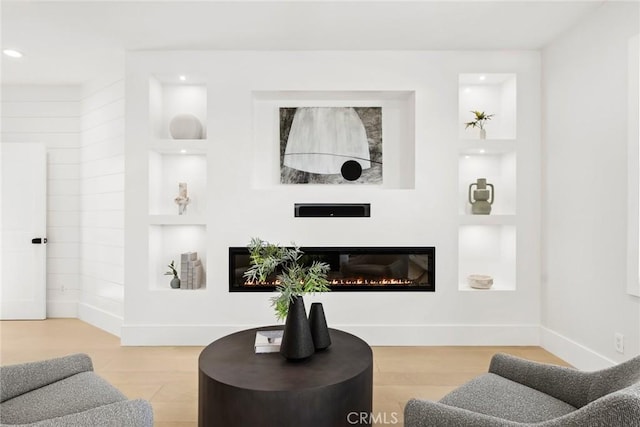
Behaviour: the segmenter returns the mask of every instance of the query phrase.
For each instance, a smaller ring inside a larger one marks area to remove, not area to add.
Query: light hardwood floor
[[[193,427],[197,425],[197,369],[198,357],[203,347],[121,347],[119,338],[76,319],[50,319],[43,321],[0,321],[0,364],[4,365],[45,359],[77,352],[88,353],[93,360],[95,371],[118,388],[130,398],[144,398],[152,403],[157,427]],[[407,400],[412,397],[435,400],[473,377],[486,372],[491,356],[498,351],[538,361],[566,365],[566,363],[539,347],[449,347],[374,347],[374,395],[373,412],[385,416],[388,426],[396,416],[402,426],[402,411]]]

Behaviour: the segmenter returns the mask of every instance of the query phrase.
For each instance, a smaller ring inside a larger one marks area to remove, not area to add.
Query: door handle
[[[33,238],[31,241],[32,244],[46,244],[47,242],[47,238]]]

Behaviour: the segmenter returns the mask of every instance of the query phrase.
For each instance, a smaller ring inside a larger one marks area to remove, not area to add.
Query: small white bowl
[[[488,275],[483,275],[473,274],[468,276],[468,283],[472,288],[479,289],[490,289],[493,284],[493,278]]]

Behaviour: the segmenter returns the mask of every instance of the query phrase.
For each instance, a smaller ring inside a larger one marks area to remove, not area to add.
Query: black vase
[[[301,296],[294,296],[291,302],[290,302],[280,349],[280,354],[289,360],[294,361],[306,359],[314,353],[315,349],[307,317],[303,299]]]
[[[311,334],[315,349],[317,351],[323,350],[327,348],[331,345],[331,340],[322,304],[320,303],[312,303],[309,316],[309,323],[311,331]]]

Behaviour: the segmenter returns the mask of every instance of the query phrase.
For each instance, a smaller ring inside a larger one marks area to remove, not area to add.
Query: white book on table
[[[254,345],[255,353],[268,353],[279,352],[283,334],[283,330],[264,330],[260,331],[257,331]]]

